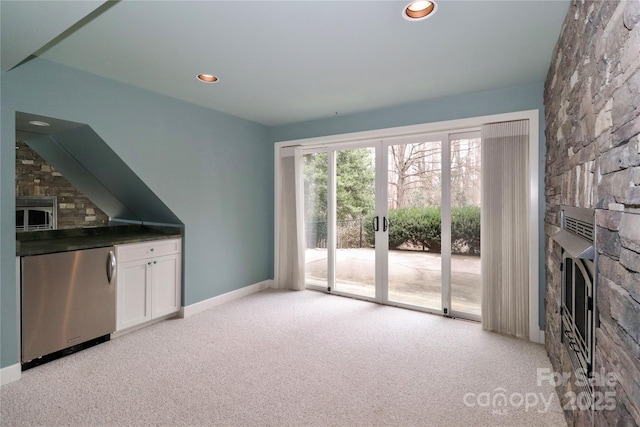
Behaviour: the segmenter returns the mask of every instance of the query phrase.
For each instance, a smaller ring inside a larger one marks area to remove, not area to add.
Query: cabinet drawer
[[[158,240],[149,242],[120,245],[116,246],[116,254],[118,262],[123,262],[179,253],[181,252],[181,239],[172,239],[170,240]]]

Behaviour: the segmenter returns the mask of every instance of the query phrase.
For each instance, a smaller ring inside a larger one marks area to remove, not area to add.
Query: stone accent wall
[[[545,192],[547,205],[545,218],[546,254],[545,338],[547,350],[555,372],[572,372],[569,357],[560,340],[560,305],[561,301],[560,246],[549,238],[559,229],[561,204],[595,208],[599,276],[596,302],[600,324],[596,332],[595,373],[615,373],[615,381],[601,381],[597,392],[608,392],[615,398],[614,406],[602,400],[599,410],[591,411],[566,409],[565,414],[570,425],[640,425],[640,23],[640,0],[620,1],[572,1],[551,64],[545,87],[545,105],[547,150]],[[556,387],[562,404],[571,407],[570,392],[574,390],[574,380]]]
[[[108,225],[108,216],[95,205],[58,172],[26,144],[21,142],[16,142],[16,196],[57,196],[57,229],[95,227]]]

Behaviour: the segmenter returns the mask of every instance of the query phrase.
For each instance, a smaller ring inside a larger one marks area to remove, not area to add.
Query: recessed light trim
[[[407,5],[403,10],[402,14],[403,18],[409,21],[418,21],[423,20],[434,15],[437,9],[437,4],[435,1],[423,0],[414,0]]]
[[[32,125],[42,127],[46,127],[50,126],[50,124],[46,122],[42,121],[34,120],[27,122]]]
[[[214,76],[216,75],[206,74],[199,74],[198,76],[197,74],[197,79],[203,82],[208,83],[214,83],[218,81],[218,77]]]

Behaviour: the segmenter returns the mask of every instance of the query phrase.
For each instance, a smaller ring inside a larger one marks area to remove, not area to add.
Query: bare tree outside
[[[480,206],[480,185],[481,175],[480,138],[451,140],[451,201],[452,207],[475,206]]]
[[[439,205],[441,189],[440,174],[432,172],[440,172],[441,166],[441,141],[435,141],[413,144],[393,145],[389,147],[389,209]]]
[[[442,147],[439,141],[412,144],[392,145],[389,149],[389,209],[430,206],[439,206],[442,187],[440,172],[442,161]],[[455,140],[451,142],[451,194],[452,207],[475,206],[480,206],[480,138]]]

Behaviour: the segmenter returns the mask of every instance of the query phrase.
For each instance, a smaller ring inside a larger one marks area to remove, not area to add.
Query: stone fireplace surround
[[[599,326],[596,331],[595,357],[596,391],[603,399],[594,411],[584,410],[570,398],[579,392],[574,377],[556,387],[569,425],[640,425],[640,23],[640,0],[621,1],[573,1],[570,5],[551,63],[545,86],[546,150],[545,196],[546,200],[545,231],[546,294],[545,299],[545,338],[547,351],[555,372],[572,372],[569,356],[560,339],[561,262],[559,245],[549,238],[559,230],[561,205],[596,208],[596,249],[599,253],[597,303]]]
[[[84,228],[106,226],[110,223],[108,216],[101,210],[87,197],[78,190],[53,167],[48,163],[24,142],[16,141],[16,196],[56,196],[58,201],[57,212],[57,228],[61,229],[74,228]]]

